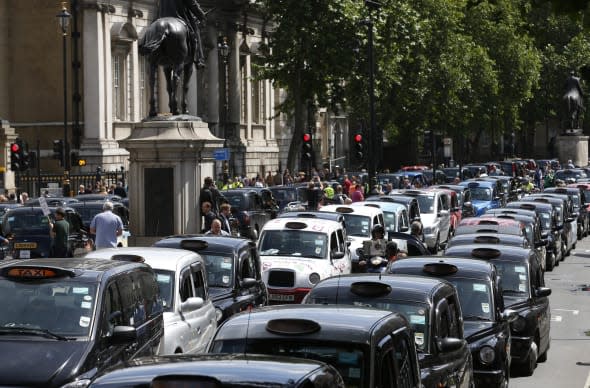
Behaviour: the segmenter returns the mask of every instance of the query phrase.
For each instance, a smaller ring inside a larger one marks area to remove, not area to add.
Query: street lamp
[[[223,62],[224,68],[224,121],[223,125],[224,139],[224,148],[228,148],[228,140],[231,136],[229,125],[229,84],[228,80],[229,74],[229,63],[228,61],[230,52],[230,48],[228,44],[228,38],[224,36],[218,44],[218,48],[219,54]],[[224,168],[224,173],[229,173],[228,169]],[[224,163],[224,166],[228,166],[228,163]],[[231,158],[231,152],[230,154],[230,160]]]
[[[375,101],[375,96],[374,77],[375,79],[374,68],[373,41],[373,29],[374,25],[372,15],[373,17],[373,11],[378,11],[381,6],[379,2],[370,0],[365,0],[365,5],[369,11],[369,17],[364,23],[368,28],[368,46],[369,68],[369,99],[370,121],[370,134],[368,137],[368,158],[367,162],[368,166],[368,176],[370,189],[373,189],[377,165],[377,154],[378,156],[376,140],[377,135],[376,130]]]
[[[60,29],[62,33],[63,49],[63,86],[64,108],[64,112],[63,116],[64,122],[64,140],[63,165],[66,172],[70,170],[69,150],[70,150],[68,139],[67,118],[67,44],[66,40],[68,33],[68,28],[71,15],[67,9],[66,2],[62,2],[62,7],[61,12],[56,15]]]

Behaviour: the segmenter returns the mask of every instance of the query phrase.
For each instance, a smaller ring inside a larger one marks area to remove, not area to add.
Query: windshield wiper
[[[475,315],[464,315],[463,318],[465,320],[469,320],[486,321],[490,321],[491,319],[486,317]]]
[[[33,335],[39,336],[43,336],[49,338],[53,338],[62,341],[67,341],[71,339],[55,333],[51,332],[50,330],[44,329],[31,328],[18,326],[12,327],[0,327],[0,335],[5,334]]]

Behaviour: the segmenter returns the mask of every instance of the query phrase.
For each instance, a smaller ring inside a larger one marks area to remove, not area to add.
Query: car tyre
[[[556,262],[555,258],[555,254],[551,253],[546,256],[546,271],[548,272],[552,271],[555,266],[555,262]]]
[[[523,365],[523,372],[525,376],[532,376],[536,367],[537,363],[538,355],[538,348],[536,342],[532,342],[531,347],[531,351],[530,349],[529,355],[526,361]]]
[[[547,349],[544,353],[539,356],[537,361],[543,363],[547,361],[548,357],[548,351]]]

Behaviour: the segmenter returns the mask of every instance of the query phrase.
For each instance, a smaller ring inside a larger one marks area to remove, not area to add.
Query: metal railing
[[[63,192],[65,183],[69,180],[69,191],[72,196],[77,194],[79,186],[82,185],[94,192],[98,192],[102,185],[108,190],[111,185],[115,185],[120,181],[125,185],[127,178],[127,171],[106,171],[99,174],[95,173],[85,174],[70,174],[69,176],[62,174],[47,174],[33,175],[26,173],[20,173],[16,178],[16,182],[19,193],[26,192],[32,197],[39,196],[46,190],[49,190],[50,194],[54,196],[68,196]]]

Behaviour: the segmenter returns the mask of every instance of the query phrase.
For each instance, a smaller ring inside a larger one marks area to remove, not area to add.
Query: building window
[[[259,79],[259,73],[257,69],[257,65],[261,64],[257,58],[254,58],[252,69],[252,76],[251,83],[252,87],[251,91],[252,107],[252,122],[258,124],[263,124],[265,117],[265,92],[266,94],[265,85],[265,80]]]
[[[240,120],[242,124],[247,124],[247,101],[248,81],[246,67],[246,55],[240,55],[240,75],[241,83],[240,114]]]
[[[139,56],[139,81],[138,79],[139,87],[139,101],[138,106],[139,110],[139,114],[141,118],[147,117],[148,112],[149,96],[149,65],[148,61],[145,56]],[[157,92],[157,88],[155,87],[155,88]]]
[[[114,121],[128,121],[133,108],[132,101],[132,67],[129,55],[129,47],[126,45],[116,45],[112,53],[112,112]]]

